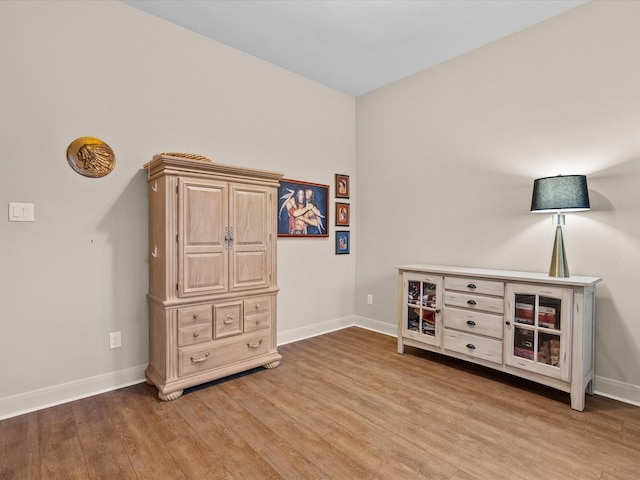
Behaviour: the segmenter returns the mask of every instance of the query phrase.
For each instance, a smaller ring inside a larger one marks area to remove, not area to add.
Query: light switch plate
[[[34,222],[34,204],[30,203],[18,203],[10,202],[9,205],[8,220],[11,222]]]

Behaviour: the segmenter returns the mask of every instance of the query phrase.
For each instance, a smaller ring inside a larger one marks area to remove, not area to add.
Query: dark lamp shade
[[[559,175],[554,177],[548,177],[536,179],[534,183],[531,207],[531,212],[554,212],[564,210],[580,211],[589,210],[590,206],[586,176],[582,175],[569,175],[565,176]]]

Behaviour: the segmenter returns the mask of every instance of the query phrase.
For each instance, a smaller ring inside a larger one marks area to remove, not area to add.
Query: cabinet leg
[[[280,361],[278,360],[264,365],[264,368],[271,369],[276,368],[280,365]]]
[[[158,391],[158,398],[163,401],[170,401],[178,399],[183,394],[183,390],[180,390],[166,394],[161,393],[163,392]]]
[[[570,395],[571,401],[571,408],[578,411],[583,411],[585,407],[585,393],[583,390],[579,390],[572,388]]]

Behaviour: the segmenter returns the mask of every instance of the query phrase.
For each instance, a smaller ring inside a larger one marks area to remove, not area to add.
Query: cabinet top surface
[[[573,275],[567,278],[553,277],[543,273],[518,271],[500,270],[437,265],[421,264],[408,264],[406,265],[397,265],[394,267],[400,271],[443,274],[448,275],[482,277],[505,280],[516,281],[522,281],[569,286],[589,286],[594,285],[601,281],[602,277],[588,276],[577,276]]]
[[[213,173],[231,177],[237,176],[242,177],[251,177],[264,179],[273,181],[277,181],[283,177],[283,173],[211,162],[206,160],[198,160],[165,154],[156,154],[153,159],[144,165],[145,169],[151,177],[159,173],[172,174],[178,175],[182,174]]]

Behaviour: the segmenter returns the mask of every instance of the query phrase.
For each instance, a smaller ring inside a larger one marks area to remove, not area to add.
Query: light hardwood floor
[[[584,413],[570,410],[568,394],[455,360],[409,348],[403,356],[396,353],[396,339],[359,328],[350,328],[279,347],[284,358],[280,367],[272,370],[261,369],[185,391],[181,398],[172,402],[158,402],[155,387],[142,384],[12,418],[0,422],[0,479],[227,479],[231,480],[264,479],[447,479],[451,480],[546,479],[640,479],[640,408],[601,397],[588,396]]]

